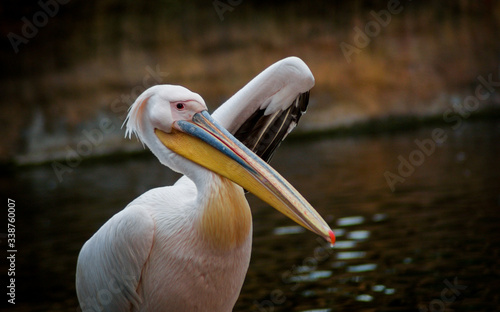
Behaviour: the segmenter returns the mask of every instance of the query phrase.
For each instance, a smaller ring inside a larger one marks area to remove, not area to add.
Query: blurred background
[[[325,129],[351,125],[356,122],[393,116],[438,117],[454,103],[461,103],[467,95],[474,94],[478,76],[493,75],[493,80],[498,82],[500,53],[499,24],[500,6],[497,1],[442,1],[438,3],[397,1],[392,14],[388,7],[389,1],[279,1],[271,5],[265,1],[192,1],[188,3],[177,1],[142,2],[126,1],[72,1],[45,9],[34,1],[4,1],[2,5],[2,90],[1,94],[2,140],[0,148],[0,160],[24,164],[60,158],[66,154],[65,145],[74,146],[83,136],[82,131],[96,126],[103,117],[110,117],[116,125],[115,132],[108,135],[103,143],[93,149],[89,156],[111,152],[123,145],[121,126],[128,106],[147,87],[160,83],[181,84],[203,96],[212,109],[217,107],[263,69],[278,60],[291,55],[299,56],[308,64],[316,78],[311,116],[304,128]],[[478,113],[490,105],[498,106],[500,101],[496,93],[481,103]]]
[[[298,56],[309,66],[316,79],[307,113],[289,141],[278,152],[273,163],[330,222],[342,242],[325,259],[314,259],[314,249],[320,245],[312,235],[292,226],[290,222],[250,196],[255,220],[254,252],[249,274],[235,311],[492,311],[498,307],[500,184],[498,161],[500,137],[500,1],[427,1],[187,1],[41,1],[1,1],[0,154],[2,192],[18,201],[18,311],[77,311],[73,272],[80,246],[111,216],[148,188],[173,183],[179,176],[162,167],[136,140],[124,140],[122,126],[128,107],[143,90],[157,84],[180,84],[202,95],[212,111],[266,67],[287,56]],[[409,156],[420,148],[414,141],[432,139],[437,128],[447,136],[419,161]],[[468,288],[453,293],[456,299],[444,302],[440,294],[455,278]],[[400,173],[402,158],[415,168],[409,175]],[[276,289],[284,296],[271,296]],[[8,271],[3,263],[1,274]]]

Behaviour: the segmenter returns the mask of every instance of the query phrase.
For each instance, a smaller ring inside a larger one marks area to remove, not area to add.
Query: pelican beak
[[[176,153],[208,169],[229,179],[244,188],[305,228],[321,236],[333,245],[336,239],[333,232],[324,220],[317,212],[298,192],[295,188],[270,166],[240,142],[221,126],[205,111],[194,114],[191,121],[175,121],[170,134],[155,128],[156,135],[165,146]]]

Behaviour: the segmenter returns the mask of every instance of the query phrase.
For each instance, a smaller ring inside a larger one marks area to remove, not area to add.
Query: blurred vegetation
[[[430,2],[416,1],[401,1],[402,12],[391,15],[390,23],[381,29],[360,52],[351,55],[351,63],[347,61],[341,49],[341,42],[354,45],[355,27],[362,29],[374,18],[372,13],[387,9],[389,1],[248,1],[216,2],[228,5],[222,15],[214,5],[215,1],[171,1],[92,0],[71,2],[59,6],[58,10],[28,43],[19,45],[16,54],[7,36],[11,33],[21,34],[24,16],[29,20],[42,9],[36,1],[12,1],[0,3],[2,37],[1,54],[2,65],[1,120],[4,125],[1,131],[0,160],[7,161],[18,155],[43,153],[46,145],[60,146],[72,145],[90,121],[106,116],[114,116],[118,123],[123,120],[125,109],[130,103],[122,96],[131,97],[145,88],[143,79],[149,74],[148,69],[160,69],[162,83],[181,84],[202,95],[212,109],[221,103],[267,66],[284,57],[294,55],[301,57],[310,67],[316,79],[309,116],[304,129],[329,129],[359,121],[398,116],[435,116],[474,91],[478,75],[493,75],[494,82],[500,80],[500,2],[467,0]],[[500,106],[497,91],[485,104]],[[33,141],[29,136],[37,131],[39,140]]]

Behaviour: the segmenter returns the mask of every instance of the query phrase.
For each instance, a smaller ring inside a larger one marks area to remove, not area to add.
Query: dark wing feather
[[[286,137],[291,130],[295,127],[301,117],[306,111],[309,100],[309,91],[301,93],[287,109],[278,111],[272,114],[265,116],[264,109],[259,109],[252,114],[240,127],[235,133],[234,136],[265,161],[269,162],[275,150]]]

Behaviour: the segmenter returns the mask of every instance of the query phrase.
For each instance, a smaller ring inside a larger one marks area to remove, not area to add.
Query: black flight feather
[[[300,118],[306,111],[309,100],[309,91],[301,93],[287,109],[278,111],[272,114],[264,116],[265,109],[260,109],[254,112],[240,127],[235,133],[234,136],[265,161],[269,162],[275,150],[286,137],[291,130],[298,122]]]

